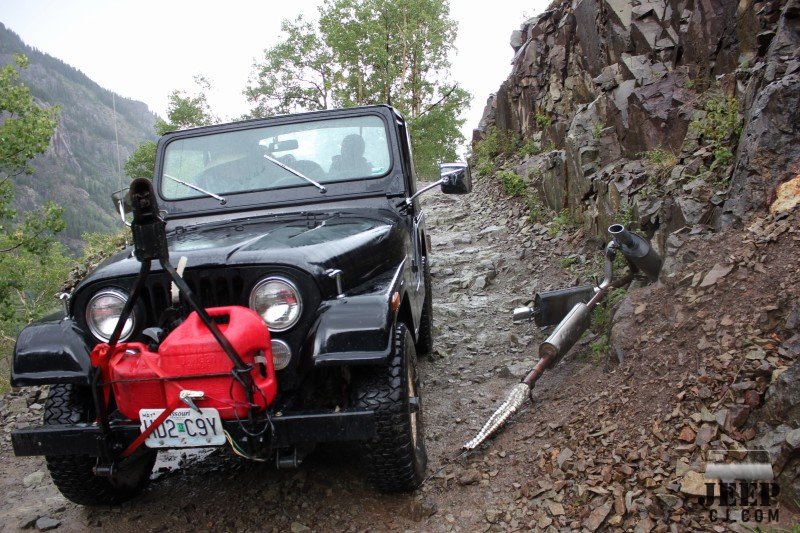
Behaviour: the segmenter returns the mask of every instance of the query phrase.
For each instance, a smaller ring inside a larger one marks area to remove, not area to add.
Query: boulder
[[[782,373],[768,390],[763,407],[760,414],[761,419],[773,425],[789,421],[795,428],[800,427],[800,388],[798,384],[800,380],[800,360],[794,362],[789,368]]]
[[[775,198],[780,185],[800,175],[800,149],[796,127],[800,120],[800,74],[792,74],[766,85],[754,104],[743,132],[733,174],[731,188],[724,206],[723,226],[739,219],[746,219],[751,213],[767,209]]]
[[[510,37],[510,46],[514,49],[515,53],[526,41],[526,36],[521,29],[513,31]]]
[[[654,83],[635,89],[628,98],[628,115],[629,131],[623,143],[625,155],[633,158],[644,152],[658,148],[677,153],[680,149],[687,131],[691,115],[687,104],[694,99],[694,94],[683,87],[688,75],[685,70],[675,70]]]

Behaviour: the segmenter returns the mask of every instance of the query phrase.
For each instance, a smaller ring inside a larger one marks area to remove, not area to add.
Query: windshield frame
[[[356,197],[386,196],[388,191],[398,189],[394,183],[400,173],[402,183],[401,155],[399,151],[395,112],[390,106],[379,105],[366,107],[321,111],[278,116],[189,129],[165,134],[158,142],[156,166],[154,174],[155,189],[162,207],[166,212],[166,219],[206,214],[278,207],[289,205],[311,204]],[[211,134],[344,118],[374,116],[382,121],[386,134],[386,141],[388,145],[389,166],[383,174],[376,176],[366,176],[325,182],[325,194],[310,184],[298,179],[298,183],[276,188],[242,191],[224,194],[226,202],[223,206],[214,198],[201,195],[178,199],[165,197],[162,190],[165,179],[163,175],[166,149],[169,144],[177,140],[206,136]]]

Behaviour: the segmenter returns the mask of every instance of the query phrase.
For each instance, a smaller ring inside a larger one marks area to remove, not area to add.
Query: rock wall
[[[542,154],[512,157],[505,163],[534,186],[551,209],[566,209],[599,235],[622,210],[632,211],[640,228],[654,236],[663,254],[670,233],[686,226],[737,224],[773,203],[780,185],[800,175],[800,0],[661,0],[556,0],[547,11],[529,20],[512,33],[510,43],[516,53],[510,76],[490,99],[472,141],[480,141],[492,128],[513,133],[540,146]]]
[[[565,209],[591,233],[606,239],[606,229],[614,220],[634,225],[648,234],[665,259],[662,281],[677,292],[687,281],[685,268],[701,255],[700,249],[684,246],[691,239],[737,243],[741,234],[710,235],[712,231],[740,225],[745,236],[754,229],[795,226],[799,215],[789,213],[800,204],[800,0],[555,0],[546,12],[529,20],[512,33],[510,43],[515,52],[511,74],[488,101],[472,142],[477,143],[498,130],[504,139],[516,137],[525,149],[500,155],[494,164],[521,176],[544,204],[558,212]],[[774,374],[763,405],[755,391],[729,408],[737,427],[748,424],[747,448],[769,450],[785,502],[797,506],[800,490],[800,362],[797,358],[799,307],[795,306],[784,329],[769,333],[774,339],[787,339],[777,353],[794,362],[781,366],[783,374]],[[610,343],[615,350],[626,343],[624,332],[637,332],[629,295],[617,313]],[[784,288],[784,278],[776,275],[774,301],[783,301],[791,291]],[[793,255],[775,248],[761,257],[774,259]],[[719,350],[708,360],[718,363]],[[743,300],[748,313],[753,302]]]

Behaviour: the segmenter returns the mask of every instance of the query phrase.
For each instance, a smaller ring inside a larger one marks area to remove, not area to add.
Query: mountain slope
[[[60,238],[73,249],[78,248],[81,234],[88,231],[107,231],[118,226],[109,196],[129,180],[117,172],[117,151],[114,106],[116,106],[116,126],[119,145],[119,161],[123,164],[141,142],[155,139],[153,128],[156,117],[144,103],[121,97],[101,87],[81,72],[60,60],[26,45],[15,33],[0,23],[0,66],[11,62],[15,53],[25,54],[30,60],[30,67],[21,73],[21,77],[30,88],[33,96],[41,103],[50,106],[57,105],[61,108],[58,126],[48,151],[33,161],[35,174],[16,178],[16,206],[24,210],[32,209],[51,199],[64,206],[67,228]]]

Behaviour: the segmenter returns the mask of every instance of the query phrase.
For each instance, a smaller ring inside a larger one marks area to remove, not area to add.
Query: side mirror
[[[472,189],[472,184],[471,173],[469,167],[466,163],[456,162],[458,163],[446,163],[440,164],[441,189],[444,194],[463,194],[470,193]]]
[[[117,211],[121,218],[123,223],[127,226],[131,227],[131,223],[126,216],[132,214],[132,207],[130,193],[130,188],[125,188],[112,193],[111,197]]]
[[[413,200],[422,194],[440,185],[443,193],[448,194],[465,194],[471,192],[472,184],[470,169],[466,163],[458,162],[456,163],[446,163],[440,164],[440,180],[430,184],[419,190],[410,197],[403,200],[397,204],[397,207],[404,209],[410,209],[412,205]]]

